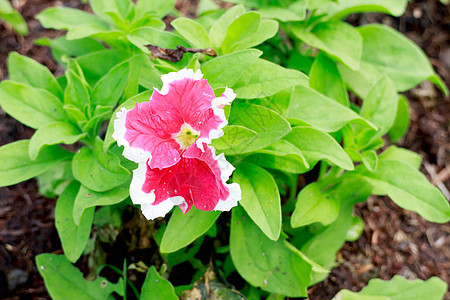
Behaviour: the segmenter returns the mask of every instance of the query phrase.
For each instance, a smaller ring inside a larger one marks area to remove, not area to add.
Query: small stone
[[[8,272],[7,276],[8,288],[11,291],[15,290],[18,286],[27,282],[29,275],[26,271],[19,269],[12,269],[12,270]]]

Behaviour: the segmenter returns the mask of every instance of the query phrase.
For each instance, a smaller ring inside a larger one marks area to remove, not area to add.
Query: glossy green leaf
[[[273,37],[278,31],[278,22],[273,20],[268,20],[262,19],[255,33],[250,37],[234,44],[232,47],[232,52],[238,51],[256,46]]]
[[[150,27],[143,27],[131,31],[127,36],[131,43],[132,43],[144,52],[150,54],[150,51],[144,46],[148,44],[157,45],[163,48],[170,48],[175,49],[178,45],[188,47],[190,45],[177,35],[171,32],[165,31]]]
[[[275,142],[269,146],[254,152],[244,158],[244,162],[250,162],[266,168],[279,170],[290,173],[298,174],[306,172],[309,168],[309,165],[302,153],[297,147],[285,140],[282,139]]]
[[[418,170],[422,164],[422,156],[419,154],[407,149],[397,147],[397,146],[392,145],[382,153],[380,154],[379,159],[393,161],[400,161],[408,164]]]
[[[259,228],[245,212],[240,205],[232,209],[231,231],[230,238],[230,251],[233,262],[240,275],[248,282],[254,286],[269,292],[285,295],[291,297],[303,297],[307,296],[306,289],[310,281],[311,266],[297,251],[293,251],[288,247],[282,239],[275,241],[270,240]]]
[[[139,0],[136,6],[136,17],[140,17],[144,15],[150,11],[156,11],[158,17],[162,18],[165,16],[174,8],[175,4],[175,0]]]
[[[208,34],[202,25],[195,21],[191,19],[182,17],[183,18],[178,18],[171,22],[171,24],[179,34],[183,37],[190,43],[192,47],[197,48],[206,48],[210,47],[210,43],[209,39]]]
[[[230,125],[224,128],[224,136],[214,141],[213,143],[217,150],[222,151],[227,154],[235,154],[251,152],[265,147],[280,139],[291,130],[289,123],[282,117],[270,109],[257,105],[243,103],[232,106],[231,112],[229,118]],[[239,125],[237,126],[230,126],[232,125]]]
[[[376,151],[372,150],[366,150],[361,153],[362,162],[368,170],[373,171],[376,169],[378,162],[378,157]]]
[[[396,115],[398,96],[394,87],[390,79],[386,77],[383,77],[376,82],[364,99],[363,104],[361,108],[360,115],[367,120],[373,123],[378,129],[376,137],[380,137],[387,132],[394,122]]]
[[[64,104],[73,105],[83,112],[85,111],[85,107],[89,106],[91,101],[90,97],[89,88],[86,83],[83,77],[79,76],[75,71],[68,69],[65,74],[67,79],[67,85],[64,94]]]
[[[310,165],[310,169],[320,160],[326,160],[346,170],[351,170],[355,169],[351,160],[342,148],[336,141],[335,139],[326,133],[310,127],[296,126],[292,130],[284,139],[300,149],[300,150]]]
[[[81,186],[74,200],[73,209],[70,213],[73,215],[73,219],[74,223],[78,226],[84,217],[84,216],[89,209],[97,206],[102,206],[113,205],[119,203],[125,199],[129,196],[129,192],[130,182],[128,181],[123,184],[119,186],[105,192],[96,192],[91,190],[84,186]]]
[[[389,137],[392,142],[398,142],[407,133],[410,123],[410,109],[408,100],[404,95],[399,95],[396,115],[393,126],[389,130]]]
[[[301,249],[308,257],[322,266],[327,268],[331,268],[335,264],[336,254],[345,242],[349,228],[351,227],[352,219],[353,207],[355,203],[365,201],[370,195],[372,188],[369,184],[364,181],[353,178],[345,178],[339,185],[328,191],[332,196],[339,201],[340,205],[339,215],[335,221],[316,234],[303,245]]]
[[[305,19],[306,13],[306,9],[307,1],[296,1],[288,7],[284,7],[268,6],[260,8],[259,11],[262,14],[263,18],[267,18],[276,19],[282,22],[286,22],[301,21]]]
[[[7,22],[10,26],[11,25],[16,32],[22,35],[27,35],[28,33],[28,29],[27,25],[25,21],[19,12],[13,8],[8,0],[0,0],[0,19]]]
[[[397,91],[405,91],[410,89],[427,79],[435,83],[443,90],[447,93],[447,88],[440,78],[438,78],[426,56],[423,52],[417,45],[400,33],[388,26],[378,24],[377,23],[357,28],[363,39],[363,51],[361,59],[361,66],[360,70],[356,72],[342,67],[340,71],[345,81],[353,91],[362,97],[366,96],[372,86],[381,76],[386,75],[391,79],[395,86]]]
[[[318,221],[324,225],[328,225],[336,220],[339,213],[339,201],[332,195],[326,192],[324,188],[321,187],[319,183],[315,182],[308,185],[302,189],[298,195],[296,205],[291,218],[291,226],[294,228],[304,226]]]
[[[429,183],[425,176],[419,171],[409,164],[399,161],[386,160],[380,159],[376,170],[371,172],[361,166],[358,167],[355,173],[365,178],[374,188],[374,193],[378,195],[388,195],[395,203],[401,207],[418,213],[424,218],[429,221],[439,223],[444,223],[450,221],[450,208],[448,202],[438,188]]]
[[[222,45],[223,42],[227,34],[227,29],[235,19],[244,13],[245,9],[243,5],[236,5],[227,10],[211,27],[209,34],[209,38],[214,49],[219,49]]]
[[[63,30],[68,30],[69,34],[74,29],[80,26],[90,26],[91,28],[89,31],[87,30],[82,34],[77,35],[76,38],[81,38],[86,37],[93,33],[105,30],[109,30],[107,24],[95,16],[81,10],[67,7],[50,7],[39,13],[36,17],[44,28],[49,28]]]
[[[131,5],[131,0],[90,0],[89,3],[91,8],[95,15],[99,16],[99,17],[108,22],[112,23],[113,19],[111,19],[111,13],[113,13],[122,20],[126,17]]]
[[[194,207],[184,215],[180,209],[175,209],[171,217],[164,233],[160,247],[160,251],[163,253],[169,253],[174,252],[188,245],[193,242],[199,237],[206,233],[215,222],[220,215],[221,211],[202,211]],[[179,234],[182,228],[183,234]]]
[[[287,88],[302,84],[307,84],[308,78],[302,73],[298,71],[284,68],[271,62],[262,59],[258,59],[250,65],[241,75],[238,81],[232,87],[239,98],[247,99],[262,98],[267,97]]]
[[[92,103],[93,107],[98,106],[96,105],[114,107],[117,103],[123,92],[127,83],[130,66],[128,62],[125,62],[118,65],[112,69],[105,75],[100,79],[94,87],[92,93]]]
[[[348,96],[345,85],[341,77],[335,62],[330,59],[323,53],[319,53],[314,62],[309,73],[310,79],[309,83],[311,88],[332,99],[337,101],[345,106],[349,106],[349,101]]]
[[[27,180],[43,173],[52,168],[61,162],[72,158],[73,154],[66,150],[65,150],[58,146],[50,146],[42,149],[35,160],[31,160],[29,156],[28,151],[30,140],[20,140],[0,147],[0,157],[2,157],[0,165],[0,186],[6,186],[15,184]]]
[[[74,263],[79,259],[85,248],[88,239],[90,235],[94,212],[94,208],[87,210],[81,219],[78,225],[73,222],[72,213],[74,206],[74,202],[80,187],[78,182],[74,181],[66,187],[66,188],[58,199],[56,204],[55,213],[55,224],[64,252],[64,253],[69,260]]]
[[[154,266],[151,266],[147,273],[146,279],[143,284],[140,299],[145,300],[158,300],[162,299],[169,300],[178,300],[176,293],[175,295],[175,290],[171,283],[167,280],[161,277],[156,270]]]
[[[112,135],[114,131],[114,120],[117,119],[116,114],[123,108],[130,109],[134,108],[135,104],[138,103],[145,101],[148,101],[152,93],[152,91],[146,91],[141,93],[134,96],[127,100],[118,107],[116,109],[113,113],[109,122],[103,145],[103,148],[106,153],[107,149],[116,141],[112,138]]]
[[[242,200],[239,202],[254,222],[264,233],[269,238],[275,241],[279,238],[281,227],[281,203],[280,194],[276,183],[271,174],[262,168],[256,165],[247,163],[239,164],[233,175],[233,181],[240,185],[242,193]]]
[[[217,57],[209,61],[202,65],[201,69],[205,79],[207,79],[209,84],[214,88],[232,86],[239,80],[239,76],[235,76],[245,71],[262,53],[261,51],[254,49],[248,49]]]
[[[352,26],[346,23],[339,21],[328,21],[319,23],[309,30],[300,25],[293,27],[292,32],[300,39],[311,46],[322,50],[354,70],[359,70],[363,43],[360,33]]]
[[[21,55],[16,52],[11,52],[8,56],[8,66],[9,78],[13,81],[24,84],[32,86],[32,87],[45,89],[56,96],[61,99],[63,94],[62,89],[53,75],[46,67],[34,60],[25,56]]]
[[[109,299],[110,295],[115,292],[123,297],[123,284],[121,277],[118,282],[113,284],[102,277],[99,277],[93,281],[88,281],[83,278],[83,274],[75,267],[70,262],[64,255],[57,255],[46,253],[44,254],[36,255],[36,265],[39,272],[43,278],[47,290],[52,298],[56,300],[76,299],[103,300]]]
[[[333,3],[326,8],[327,14],[328,14],[327,18],[337,19],[341,19],[350,14],[356,13],[369,12],[379,12],[393,15],[394,16],[400,16],[404,13],[408,0],[340,0]]]
[[[84,137],[87,134],[81,133],[79,129],[68,123],[60,122],[54,122],[56,123],[51,123],[39,128],[32,137],[30,141],[28,152],[31,159],[35,160],[39,153],[42,148],[47,145],[53,145],[61,143],[66,144],[72,144]]]
[[[416,299],[439,300],[444,299],[448,286],[444,281],[437,277],[432,277],[425,281],[419,279],[409,280],[399,275],[395,275],[390,281],[386,281],[376,278],[370,280],[367,286],[357,293],[352,292],[348,290],[342,290],[332,299],[337,300],[399,300]]]
[[[59,99],[54,95],[46,90],[32,87],[27,85],[6,80],[0,83],[0,104],[2,109],[17,120],[26,125],[33,128],[38,128],[56,121],[61,121],[63,122],[67,120],[67,116],[63,108],[63,105]]]
[[[86,187],[98,192],[105,192],[126,182],[130,176],[130,172],[120,165],[120,161],[118,157],[109,152],[103,152],[103,144],[101,140],[97,138],[93,149],[85,147],[81,148],[74,156],[72,164],[74,178],[81,182]]]
[[[346,238],[344,238],[348,241],[354,242],[355,241],[359,238],[364,230],[364,222],[361,218],[357,216],[353,216],[352,219],[350,227],[347,232]]]
[[[292,94],[287,114],[288,119],[304,121],[319,129],[329,132],[333,132],[339,130],[347,123],[352,122],[361,124],[375,128],[375,126],[357,114],[349,108],[327,97],[308,87],[302,85],[298,85]]]
[[[98,80],[111,70],[113,67],[122,62],[130,57],[130,53],[122,51],[111,49],[104,50],[92,52],[85,55],[78,57],[77,61],[83,71],[84,76],[87,82],[90,86],[94,86]]]
[[[260,25],[261,21],[261,14],[257,12],[254,11],[243,14],[237,18],[229,25],[227,29],[227,33],[224,39],[221,50],[224,54],[233,52],[233,49],[241,43],[250,38],[256,33]]]

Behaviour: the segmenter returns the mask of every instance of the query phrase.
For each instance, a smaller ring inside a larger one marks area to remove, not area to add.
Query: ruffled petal
[[[236,183],[230,184],[225,184],[234,168],[226,160],[223,155],[215,156],[214,149],[204,144],[205,152],[201,152],[199,149],[190,151],[191,157],[182,156],[179,162],[173,166],[165,169],[151,168],[145,163],[140,163],[138,169],[133,172],[133,179],[130,188],[130,196],[134,204],[140,204],[145,216],[150,219],[165,215],[175,205],[179,205],[184,214],[194,205],[199,209],[204,211],[219,210],[227,210],[236,205],[241,195],[240,187]]]

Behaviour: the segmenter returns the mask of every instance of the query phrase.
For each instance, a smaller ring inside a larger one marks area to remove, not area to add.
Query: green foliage
[[[45,67],[31,59],[13,52],[8,57],[9,79],[0,83],[0,105],[5,112],[36,131],[30,140],[18,141],[0,147],[0,186],[10,185],[38,176],[40,192],[49,197],[58,197],[55,212],[55,222],[65,255],[40,254],[37,258],[37,266],[53,299],[108,299],[114,291],[123,297],[129,284],[138,298],[139,292],[127,278],[127,264],[115,271],[123,277],[115,285],[102,278],[87,282],[72,263],[88,252],[91,269],[103,252],[101,243],[110,243],[122,229],[135,224],[124,215],[136,212],[128,207],[131,173],[138,165],[124,158],[112,135],[117,114],[122,108],[131,109],[138,103],[149,100],[154,88],[162,87],[161,75],[186,68],[200,69],[218,97],[229,87],[236,93],[236,100],[224,109],[228,122],[223,136],[212,142],[218,155],[223,153],[236,169],[229,180],[240,185],[243,198],[230,214],[192,209],[185,214],[176,207],[168,222],[158,219],[141,226],[141,235],[149,239],[154,255],[150,261],[160,267],[132,264],[139,271],[148,272],[140,294],[141,299],[176,299],[185,290],[201,291],[199,277],[207,276],[204,253],[211,250],[211,263],[218,276],[233,284],[235,271],[247,282],[241,292],[250,299],[285,297],[306,297],[308,287],[324,279],[336,263],[336,254],[346,241],[356,241],[364,228],[364,221],[353,215],[354,206],[372,195],[388,195],[398,206],[417,212],[429,221],[444,223],[450,221],[450,208],[442,193],[419,172],[422,158],[414,152],[387,144],[386,133],[394,143],[406,134],[410,120],[408,99],[399,94],[428,79],[447,93],[445,86],[420,48],[398,32],[384,25],[372,24],[356,28],[343,21],[348,14],[360,12],[380,12],[398,16],[404,12],[407,0],[348,0],[282,1],[232,0],[238,4],[224,11],[210,1],[200,3],[198,18],[194,20],[185,17],[174,8],[175,0],[91,0],[92,13],[66,7],[50,7],[36,17],[45,28],[68,30],[67,34],[54,39],[42,38],[37,43],[51,48],[54,57],[66,71],[58,79]],[[374,279],[359,294],[343,290],[336,299],[403,299],[417,296],[441,299],[445,286],[437,279],[410,282],[395,276],[389,283]],[[196,273],[185,281],[187,285],[173,287],[168,280],[174,267],[182,263],[190,264]],[[157,56],[176,52],[178,47],[213,48],[217,56],[186,52],[177,63]],[[173,31],[169,31],[161,19],[171,13]],[[148,44],[170,50],[149,51]],[[361,101],[348,101],[354,93]],[[3,0],[0,4],[0,18],[3,11]]]
[[[362,289],[360,293],[355,293],[348,290],[342,290],[332,299],[339,300],[368,300],[372,299],[389,300],[417,299],[422,298],[433,300],[443,299],[447,290],[447,283],[436,277],[432,277],[426,281],[423,281],[419,279],[413,280],[408,280],[401,276],[396,275],[389,281],[385,281],[378,279],[374,279],[370,280],[368,285]]]
[[[25,21],[18,11],[14,9],[11,5],[8,0],[0,0],[0,21],[3,21],[10,25],[16,32],[22,35],[27,35],[28,33],[28,29],[27,25]]]

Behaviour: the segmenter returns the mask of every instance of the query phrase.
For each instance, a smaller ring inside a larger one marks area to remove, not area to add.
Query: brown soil
[[[416,214],[402,210],[387,198],[372,198],[358,206],[356,212],[364,221],[366,225],[364,232],[358,241],[346,244],[339,253],[342,263],[339,267],[333,269],[329,278],[309,290],[310,299],[330,299],[341,289],[346,288],[356,292],[365,286],[370,278],[390,279],[395,273],[410,278],[426,279],[437,275],[445,281],[450,282],[450,224],[439,225],[427,222]],[[38,194],[35,179],[13,186],[0,189],[0,298],[19,299],[25,298],[44,299],[49,298],[42,281],[34,266],[34,255],[46,252],[61,253],[61,247],[54,225],[54,210],[55,200],[47,199]],[[407,93],[412,109],[412,123],[409,133],[399,145],[420,153],[424,156],[423,173],[435,184],[446,190],[450,189],[450,111],[449,98],[444,96],[432,85],[425,83]],[[389,24],[403,32],[425,50],[440,76],[450,85],[450,48],[449,44],[450,26],[450,6],[444,6],[437,0],[415,1],[408,5],[407,13],[399,19],[377,14],[351,16],[350,21],[354,23],[379,22]],[[33,17],[44,8],[63,3],[55,0],[18,0],[13,2],[28,22],[30,33],[26,38],[17,35],[4,25],[0,25],[0,80],[7,79],[6,60],[9,51],[15,51],[33,58],[59,75],[62,71],[55,63],[48,48],[34,45],[33,41],[41,36],[56,37],[58,32],[43,29]],[[0,108],[0,146],[16,140],[30,138],[34,131],[7,116]],[[23,270],[20,277],[26,281],[9,292],[5,277],[13,270]],[[79,0],[62,1],[65,6],[84,8]]]

